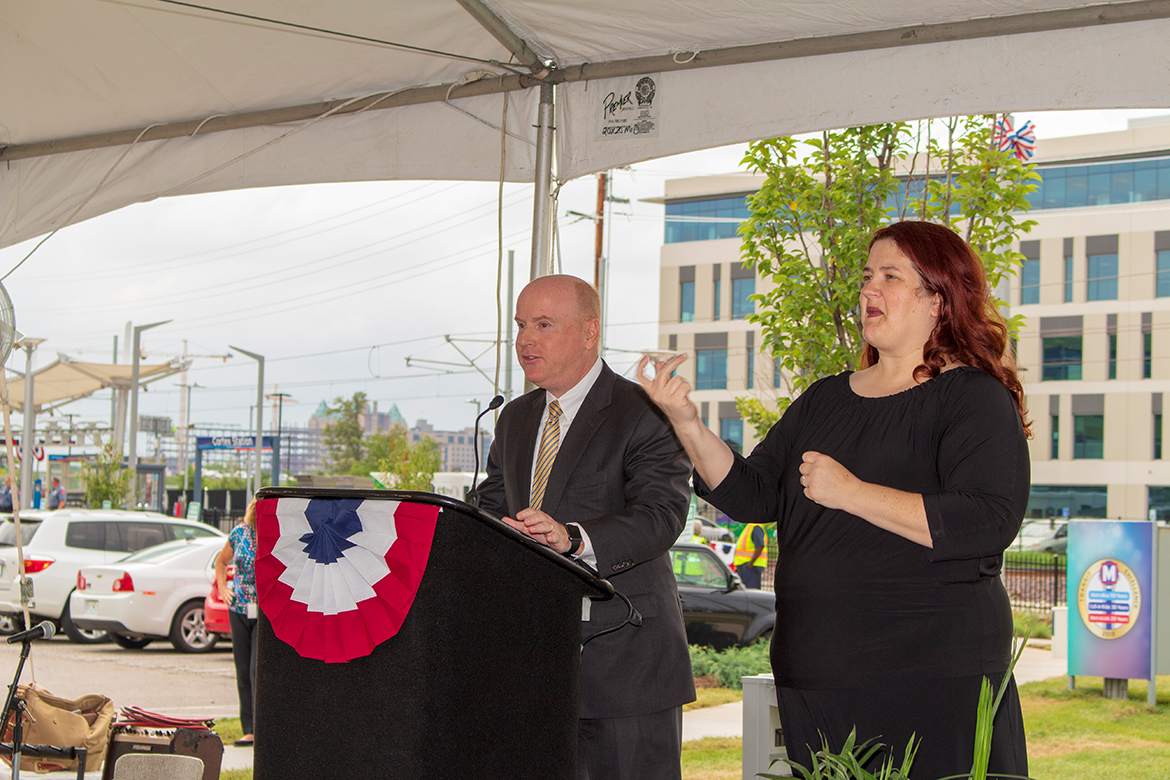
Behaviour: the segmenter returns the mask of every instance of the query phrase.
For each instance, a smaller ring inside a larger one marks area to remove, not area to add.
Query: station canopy
[[[755,139],[878,122],[997,111],[1165,107],[1170,101],[1170,0],[1088,3],[1053,0],[577,0],[204,0],[5,0],[0,28],[0,247],[140,201],[171,195],[318,182],[421,179],[534,181],[543,170],[536,128],[542,85],[555,86],[555,148],[549,153],[559,182],[642,160]]]
[[[77,361],[59,353],[55,361],[33,372],[33,406],[36,413],[56,408],[72,401],[87,397],[100,390],[110,388],[130,390],[131,384],[132,364],[100,364]],[[139,364],[139,386],[182,372],[191,362],[176,358],[161,364]],[[23,412],[25,399],[25,379],[22,377],[8,382],[9,404],[14,411]]]

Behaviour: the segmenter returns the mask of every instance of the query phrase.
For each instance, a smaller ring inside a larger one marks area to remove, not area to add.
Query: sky
[[[484,406],[494,396],[498,222],[502,224],[504,253],[515,250],[515,293],[529,278],[532,185],[504,185],[502,219],[497,215],[498,183],[422,181],[306,185],[166,198],[132,206],[62,229],[4,281],[23,335],[46,339],[34,352],[34,369],[63,354],[84,361],[111,362],[116,336],[119,363],[129,363],[125,326],[172,321],[142,333],[143,363],[162,362],[185,353],[192,356],[190,422],[250,428],[258,365],[231,346],[265,356],[265,393],[284,392],[283,423],[303,426],[320,402],[362,391],[384,412],[395,404],[410,425],[423,418],[438,430],[458,430],[473,424],[477,401]],[[663,240],[663,206],[644,200],[662,196],[665,180],[738,171],[745,144],[649,161],[611,172],[613,202],[606,219],[607,294],[606,359],[618,372],[630,375],[642,351],[656,349],[659,251]],[[596,210],[597,178],[590,175],[562,186],[556,213],[560,270],[593,281],[595,222],[579,216]],[[1044,138],[1125,129],[1129,118],[1169,113],[1165,110],[1016,113],[1017,126],[1031,118],[1041,147]],[[149,384],[139,400],[139,413],[180,419],[181,375]],[[110,422],[108,391],[60,408],[76,422]],[[0,276],[29,253],[40,238],[0,250]],[[24,370],[24,352],[14,353],[7,365]],[[521,389],[523,376],[516,367],[512,387]],[[266,404],[264,427],[272,423],[272,409]]]

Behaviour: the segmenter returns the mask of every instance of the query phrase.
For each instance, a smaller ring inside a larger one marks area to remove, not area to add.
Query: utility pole
[[[604,216],[608,179],[607,172],[600,172],[598,178],[597,203],[595,225],[595,249],[594,286],[600,293],[602,281],[602,268],[604,225]]]

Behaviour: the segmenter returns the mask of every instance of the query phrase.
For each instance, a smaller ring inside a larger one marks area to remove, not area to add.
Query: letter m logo
[[[1100,578],[1102,583],[1106,585],[1115,585],[1119,580],[1119,573],[1117,564],[1111,561],[1107,561],[1102,563],[1100,571]]]

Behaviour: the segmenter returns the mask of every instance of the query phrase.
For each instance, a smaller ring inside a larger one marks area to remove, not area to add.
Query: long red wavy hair
[[[924,347],[922,364],[915,369],[914,376],[922,381],[939,375],[947,361],[977,367],[999,380],[1015,400],[1026,435],[1031,438],[1031,423],[1027,416],[1024,393],[1009,342],[1007,325],[992,296],[981,261],[967,243],[948,227],[921,221],[905,221],[892,224],[876,231],[869,242],[869,247],[882,240],[892,240],[904,255],[912,261],[928,294],[936,294],[941,298],[939,320]],[[866,344],[860,361],[863,368],[876,364],[880,357],[875,347]]]

